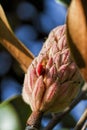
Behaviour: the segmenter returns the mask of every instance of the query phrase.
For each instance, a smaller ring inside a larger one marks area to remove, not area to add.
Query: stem
[[[80,130],[84,124],[87,119],[87,108],[85,111],[78,122],[77,123],[75,127],[75,130]]]
[[[34,111],[36,112],[32,112],[32,113],[27,121],[27,125],[26,130],[35,130],[39,130],[41,122],[42,116],[43,116],[43,112],[39,111]],[[27,129],[27,128],[28,128],[29,129]]]
[[[86,130],[87,126],[87,122],[85,122],[85,123],[81,130]]]

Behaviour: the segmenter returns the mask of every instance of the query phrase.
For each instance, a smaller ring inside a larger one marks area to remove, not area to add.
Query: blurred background
[[[47,37],[50,31],[57,26],[65,24],[66,20],[67,10],[67,6],[64,5],[59,3],[54,0],[19,0],[21,1],[15,0],[0,0],[0,2],[6,14],[8,20],[15,34],[24,44],[35,56],[37,56],[43,45],[43,44]],[[23,84],[24,74],[16,62],[13,58],[1,44],[0,45],[0,102],[6,101],[18,95],[21,95]],[[0,111],[0,116],[1,128],[0,130],[21,130],[24,128],[23,127],[19,118],[17,114],[17,112],[13,106],[17,103],[9,101],[12,103],[5,105],[7,104],[2,105]],[[64,119],[63,122],[56,126],[53,130],[65,130],[72,129],[76,122],[78,120],[85,109],[87,105],[87,101],[83,101],[77,105],[71,112],[67,117],[67,119]],[[51,115],[44,116],[42,122],[42,127],[45,127],[51,118]],[[9,122],[14,122],[12,126],[10,125],[9,127]],[[2,113],[6,113],[7,117],[6,115],[4,118]],[[22,103],[21,99],[19,99],[20,104],[21,105]],[[66,0],[66,2],[70,3],[70,0]],[[5,121],[6,121],[9,120],[8,121],[5,125]],[[26,108],[27,110],[27,106],[25,106]],[[14,118],[13,120],[13,116],[14,114]],[[23,107],[23,106],[24,105],[20,106]],[[21,113],[23,114],[22,116],[25,114]],[[8,120],[9,119],[7,118],[12,119]]]

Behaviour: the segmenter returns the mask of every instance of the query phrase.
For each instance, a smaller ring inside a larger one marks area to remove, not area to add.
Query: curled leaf
[[[33,60],[34,56],[24,45],[22,42],[17,39],[12,31],[11,27],[10,26],[3,10],[2,6],[0,4],[0,44],[2,44],[10,53],[16,60],[19,64],[23,71],[26,72],[28,67],[32,60]]]
[[[81,71],[86,81],[87,79],[87,1],[85,0],[72,0],[71,4],[68,11],[67,20],[67,37],[69,45],[71,49],[71,51],[75,60]]]

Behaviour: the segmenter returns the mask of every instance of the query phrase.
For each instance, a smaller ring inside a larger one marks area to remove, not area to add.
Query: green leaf
[[[64,117],[62,121],[62,124],[64,128],[70,128],[68,129],[73,128],[74,128],[75,124],[76,124],[76,120],[74,118],[71,114],[66,114],[68,115]]]
[[[17,114],[15,110],[11,104],[4,104],[0,106],[0,130],[21,130],[21,124]]]
[[[69,6],[71,1],[72,0],[56,0],[56,2],[63,4],[66,6]]]
[[[27,104],[23,103],[25,102],[23,101],[21,96],[18,96],[14,97],[10,99],[5,101],[1,104],[0,105],[0,128],[1,128],[0,130],[4,130],[2,129],[7,130],[24,130],[26,125],[26,122],[28,118],[31,113],[31,109],[30,108]],[[7,122],[7,126],[10,127],[6,129],[3,127],[5,127],[6,120]]]

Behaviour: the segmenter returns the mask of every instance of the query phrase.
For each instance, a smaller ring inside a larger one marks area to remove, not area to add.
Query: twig
[[[85,122],[84,127],[83,125],[82,130],[86,130],[87,126],[87,122]]]
[[[82,127],[87,119],[87,108],[77,123],[75,127],[75,130],[81,130]]]
[[[48,124],[45,128],[44,130],[52,130],[54,126],[60,122],[63,118],[63,117],[67,115],[67,113],[68,113],[79,103],[82,99],[86,98],[87,92],[87,84],[85,83],[79,96],[73,101],[69,107],[67,107],[64,111],[59,114],[58,114],[55,116],[53,118]]]
[[[29,117],[27,121],[27,126],[25,130],[39,130],[41,122],[42,116],[43,116],[43,112],[39,111],[33,111]]]

